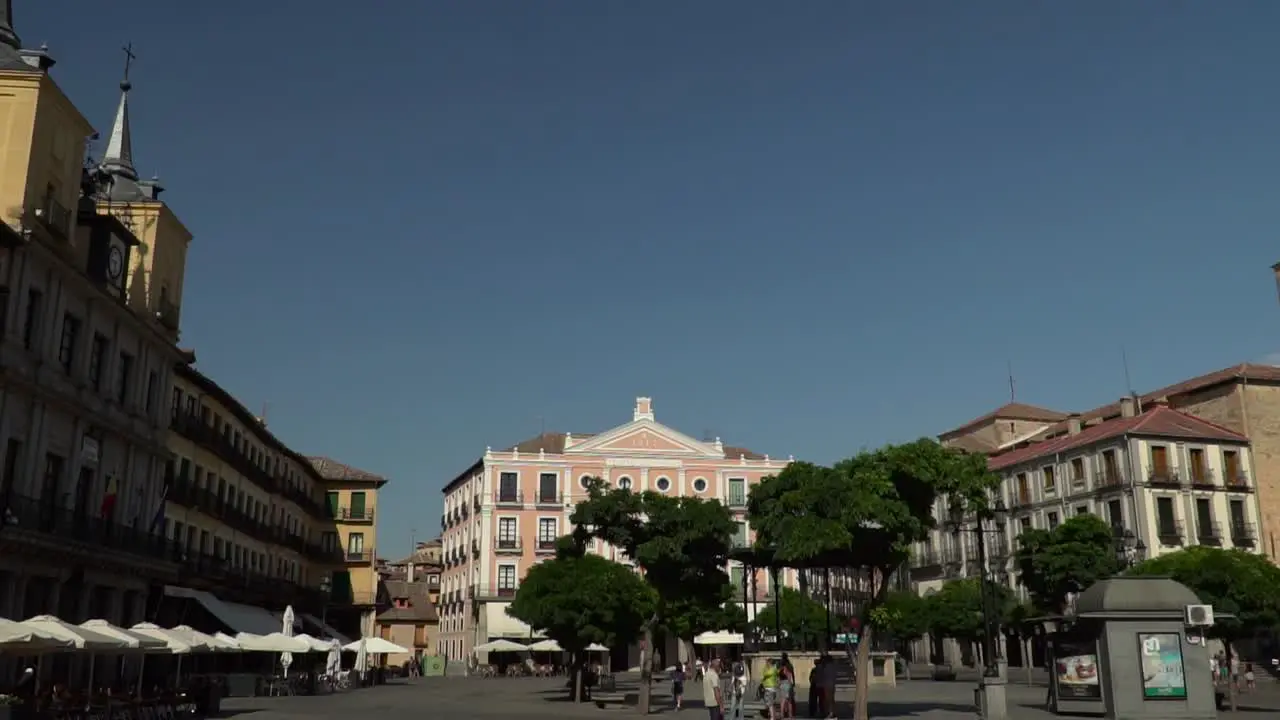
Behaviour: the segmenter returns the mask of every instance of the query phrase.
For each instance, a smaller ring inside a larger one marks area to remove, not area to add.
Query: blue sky
[[[1268,266],[1280,258],[1280,104],[1274,92],[1280,2],[735,2],[278,0],[217,2],[15,0],[18,31],[28,46],[49,42],[61,85],[102,130],[113,115],[125,41],[135,43],[134,150],[140,173],[161,175],[170,203],[195,233],[187,270],[183,340],[198,351],[199,366],[255,409],[267,402],[271,428],[300,451],[325,454],[393,478],[382,504],[379,551],[392,557],[438,529],[440,487],[484,451],[550,429],[593,432],[628,420],[635,395],[652,395],[659,422],[775,454],[830,462],[867,446],[937,433],[1008,400],[1007,363],[1013,364],[1020,400],[1065,409],[1094,407],[1124,392],[1123,346],[1136,387],[1146,389],[1280,350],[1280,309]]]

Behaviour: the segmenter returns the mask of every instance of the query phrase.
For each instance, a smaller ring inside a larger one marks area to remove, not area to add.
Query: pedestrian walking
[[[704,666],[702,677],[704,704],[709,712],[709,720],[724,720],[724,696],[718,671],[719,663],[718,659],[713,659]]]
[[[686,681],[686,674],[684,662],[677,662],[671,676],[672,682],[672,692],[674,700],[674,706],[677,711],[682,708],[682,702],[684,691],[684,685]]]

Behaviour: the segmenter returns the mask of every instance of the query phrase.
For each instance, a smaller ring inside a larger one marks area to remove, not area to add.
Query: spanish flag
[[[118,483],[116,475],[113,472],[107,475],[105,489],[101,509],[101,517],[108,520],[112,515],[116,503],[118,491]]]

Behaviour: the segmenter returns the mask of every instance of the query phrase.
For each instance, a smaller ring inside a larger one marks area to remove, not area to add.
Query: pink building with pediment
[[[599,434],[545,433],[501,451],[487,449],[482,457],[443,488],[442,541],[444,569],[441,580],[438,652],[456,661],[471,659],[475,647],[498,638],[527,642],[538,634],[504,612],[530,566],[554,556],[556,539],[572,531],[569,520],[575,505],[587,496],[585,481],[598,476],[612,487],[715,499],[730,507],[740,525],[735,542],[746,546],[753,537],[745,513],[749,486],[777,473],[790,461],[713,441],[701,441],[656,422],[650,398],[636,398],[632,421]],[[590,551],[621,562],[627,561],[622,552],[597,541]],[[766,572],[756,574],[757,596],[763,601],[772,593]],[[742,568],[731,565],[729,571],[736,588],[742,586]],[[615,664],[629,663],[632,652],[615,652]],[[672,639],[665,655],[673,661],[680,652]],[[790,586],[796,585],[793,572],[781,581]]]

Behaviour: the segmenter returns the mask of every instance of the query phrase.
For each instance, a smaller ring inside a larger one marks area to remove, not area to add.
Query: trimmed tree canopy
[[[542,631],[567,651],[581,653],[591,642],[612,646],[633,642],[656,607],[656,594],[631,568],[595,555],[585,555],[580,557],[561,557],[536,564],[530,568],[507,612],[533,628]]]
[[[749,514],[760,549],[768,549],[781,563],[806,564],[820,558],[831,558],[832,564],[868,569],[872,598],[864,607],[862,622],[864,636],[859,646],[855,718],[867,719],[867,664],[876,607],[884,601],[889,575],[906,561],[911,544],[924,540],[937,523],[933,513],[938,498],[945,498],[949,507],[962,511],[984,511],[999,479],[988,470],[985,458],[943,447],[929,438],[914,442],[863,452],[830,468],[802,462],[790,463],[783,471],[751,488]]]
[[[1112,529],[1101,519],[1090,513],[1071,517],[1053,530],[1033,529],[1023,531],[1017,538],[1016,561],[1020,582],[1026,587],[1037,607],[1051,613],[1064,613],[1069,595],[1077,594],[1096,582],[1116,574],[1121,566],[1116,554]]]
[[[794,589],[784,587],[779,590],[776,613],[774,602],[761,606],[756,615],[754,623],[759,630],[762,636],[771,636],[779,627],[786,637],[801,639],[809,646],[813,646],[820,638],[824,638],[839,627],[839,617],[832,614],[829,624],[826,606],[814,599]]]
[[[1215,618],[1214,634],[1223,637],[1238,637],[1280,626],[1280,569],[1263,556],[1237,549],[1228,550],[1203,546],[1195,546],[1150,559],[1129,570],[1127,574],[1169,577],[1191,588],[1204,603],[1213,605],[1217,612],[1232,614],[1234,618]]]
[[[930,630],[939,636],[972,641],[982,638],[984,632],[982,588],[981,579],[974,577],[950,581],[944,584],[940,591],[925,599]],[[988,585],[990,618],[993,625],[1001,623],[1014,605],[1011,590],[1007,587],[995,583]]]

